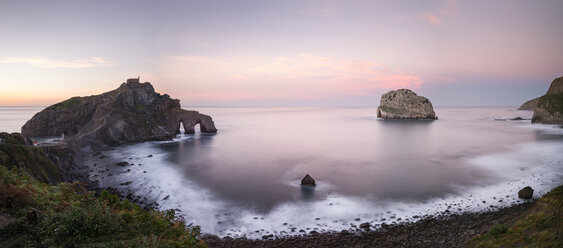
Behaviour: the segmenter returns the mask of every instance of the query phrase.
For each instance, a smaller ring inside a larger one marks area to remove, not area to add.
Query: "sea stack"
[[[532,118],[532,123],[552,124],[556,124],[563,125],[563,77],[560,77],[553,80],[546,94],[539,98],[539,99]]]
[[[113,146],[128,143],[161,140],[169,140],[173,138],[179,133],[180,125],[183,124],[186,133],[193,133],[195,125],[200,124],[201,133],[215,133],[217,130],[211,117],[198,112],[185,110],[181,108],[179,100],[173,99],[168,95],[156,93],[152,85],[148,82],[140,83],[138,78],[128,80],[117,89],[98,95],[82,97],[74,97],[48,107],[35,115],[22,127],[22,134],[26,137],[51,136],[59,136],[65,133],[65,141],[79,147],[86,145],[108,145]]]
[[[315,180],[308,174],[301,180],[301,185],[312,186],[316,186]]]
[[[382,95],[380,105],[377,110],[377,117],[384,119],[437,119],[431,102],[425,97],[419,96],[414,92],[408,89],[400,89],[398,90],[391,91]]]

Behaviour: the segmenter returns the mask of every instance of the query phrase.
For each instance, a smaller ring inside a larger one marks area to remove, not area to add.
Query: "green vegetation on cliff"
[[[4,226],[0,228],[0,247],[199,247],[205,245],[196,239],[200,231],[198,226],[187,227],[184,220],[176,216],[174,210],[161,211],[145,210],[127,200],[120,200],[117,195],[109,194],[106,190],[97,196],[92,192],[87,191],[78,183],[61,183],[57,185],[51,185],[40,182],[31,176],[26,170],[16,167],[9,169],[4,166],[0,166],[0,213],[9,214],[11,220]]]
[[[200,234],[199,226],[186,226],[185,221],[176,215],[174,210],[159,211],[153,210],[145,210],[127,200],[122,200],[116,195],[104,191],[98,195],[94,192],[88,191],[79,183],[59,183],[65,180],[59,163],[55,164],[50,160],[51,156],[58,162],[72,162],[72,154],[68,148],[60,147],[33,147],[31,142],[19,134],[0,133],[1,142],[0,147],[0,247],[201,247],[205,245],[195,238]]]
[[[563,93],[559,93],[561,94],[547,94],[543,96],[539,99],[538,106],[543,108],[548,111],[552,115],[556,113],[556,112],[563,113]]]
[[[43,151],[38,147],[30,146],[21,134],[15,133],[11,134],[5,133],[0,133],[0,137],[3,141],[3,144],[0,144],[0,163],[10,169],[16,167],[21,168],[41,182],[50,183],[57,183],[63,181],[63,175],[59,167],[51,162]],[[66,149],[62,149],[58,152],[63,153],[64,151],[71,152]]]
[[[499,225],[493,226],[488,234],[482,236],[475,239],[470,242],[471,246],[478,247],[562,247],[563,243],[563,217],[562,213],[563,203],[563,186],[559,186],[543,196],[536,202],[528,214],[510,227]]]

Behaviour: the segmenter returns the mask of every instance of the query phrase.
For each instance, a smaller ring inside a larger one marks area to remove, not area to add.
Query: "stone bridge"
[[[174,125],[173,130],[177,130],[177,133],[180,133],[180,125],[183,125],[184,130],[186,134],[195,134],[195,127],[198,123],[200,125],[200,129],[202,133],[216,133],[217,130],[211,117],[207,115],[202,114],[196,111],[180,110],[176,112],[178,113],[171,114],[169,118],[171,118],[170,122]]]

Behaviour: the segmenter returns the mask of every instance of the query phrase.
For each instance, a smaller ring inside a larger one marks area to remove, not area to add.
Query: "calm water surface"
[[[434,214],[449,209],[453,212],[480,211],[517,202],[516,190],[529,184],[540,194],[563,182],[563,131],[548,125],[531,125],[529,121],[494,120],[518,117],[530,118],[533,112],[517,111],[512,108],[435,108],[440,120],[432,121],[379,120],[375,117],[377,108],[199,108],[198,110],[213,117],[219,131],[216,135],[181,135],[173,142],[150,142],[120,147],[108,154],[111,161],[90,160],[93,171],[91,177],[103,186],[111,186],[143,196],[160,204],[161,208],[175,208],[188,220],[202,226],[203,231],[223,235],[258,237],[266,233],[291,234],[292,228],[324,231],[348,229],[366,220],[374,225],[407,219],[412,220],[414,215]],[[314,188],[299,186],[299,181],[306,174],[313,176],[319,185]],[[127,159],[135,165],[128,168],[114,168],[112,162]],[[0,109],[3,116],[6,110]]]

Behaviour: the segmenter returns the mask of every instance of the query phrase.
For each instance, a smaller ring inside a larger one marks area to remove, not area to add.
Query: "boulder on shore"
[[[181,123],[187,133],[194,133],[194,126],[200,123],[201,133],[213,133],[217,131],[211,118],[196,111],[189,111],[181,108],[179,100],[173,99],[167,94],[162,95],[156,92],[150,83],[129,82],[121,84],[120,88],[98,95],[79,97],[74,97],[46,108],[31,118],[22,128],[22,134],[26,137],[49,136],[58,136],[65,135],[67,143],[75,144],[79,147],[86,145],[109,145],[113,146],[127,143],[160,140],[169,140],[175,137],[179,132]]]
[[[316,186],[315,180],[308,174],[301,180],[301,185],[312,186]]]
[[[522,199],[531,199],[533,195],[534,190],[529,186],[528,186],[526,187],[525,187],[518,192],[518,197]]]
[[[408,89],[398,89],[400,90],[391,91],[382,95],[380,105],[377,110],[377,117],[384,119],[437,119],[431,102],[425,97],[419,96],[414,92]]]
[[[539,99],[532,118],[532,123],[555,124],[563,125],[563,77],[560,77],[554,80],[553,80],[548,90],[545,95],[539,98]]]

